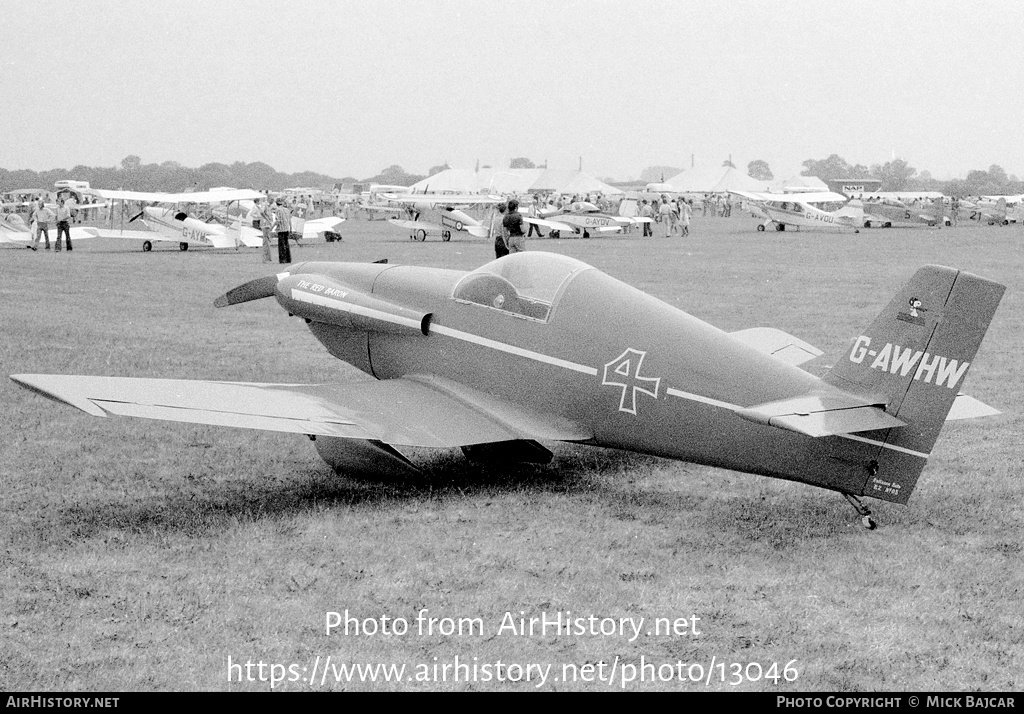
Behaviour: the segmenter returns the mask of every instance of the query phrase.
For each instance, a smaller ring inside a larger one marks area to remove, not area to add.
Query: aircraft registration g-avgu
[[[541,441],[562,441],[628,450],[805,483],[839,492],[853,504],[869,529],[875,527],[862,495],[906,505],[946,419],[999,413],[959,392],[1005,287],[964,271],[936,266],[921,267],[821,379],[797,366],[822,352],[781,330],[760,327],[729,334],[573,258],[531,250],[503,257],[469,272],[389,264],[306,262],[238,286],[213,301],[222,308],[272,296],[289,315],[298,316],[332,355],[355,366],[378,381],[299,385],[58,375],[12,375],[17,384],[96,416],[115,415],[306,434],[334,470],[417,471],[398,447],[460,447],[468,458],[487,461],[548,463],[553,454]]]
[[[757,231],[765,231],[769,225],[774,225],[775,231],[785,231],[787,226],[817,230],[851,230],[856,233],[866,223],[862,202],[837,193],[827,192],[784,194],[762,193],[732,190],[730,193],[742,198],[749,209],[764,221],[757,226]],[[822,210],[819,206],[823,204],[840,205],[834,210]]]

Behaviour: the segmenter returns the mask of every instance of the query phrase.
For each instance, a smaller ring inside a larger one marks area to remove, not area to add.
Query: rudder
[[[906,503],[928,458],[1006,287],[973,274],[940,266],[922,267],[860,336],[825,378],[826,382],[850,392],[874,395],[888,413],[906,422],[906,426],[882,431],[857,434],[846,437],[877,451],[861,494],[901,503]]]

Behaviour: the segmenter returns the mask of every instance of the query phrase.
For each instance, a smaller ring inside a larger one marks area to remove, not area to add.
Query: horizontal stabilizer
[[[736,412],[742,418],[814,437],[820,437],[906,426],[905,422],[890,415],[881,406],[861,398],[839,393],[812,395],[758,405]]]
[[[822,355],[822,351],[810,344],[779,329],[764,327],[746,329],[730,333],[732,337],[764,354],[772,356],[788,364],[796,366]]]
[[[997,415],[1002,412],[986,404],[975,398],[960,392],[954,400],[951,408],[946,418],[946,421],[976,418]]]

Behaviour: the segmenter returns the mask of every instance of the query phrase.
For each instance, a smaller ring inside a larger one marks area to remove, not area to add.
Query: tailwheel
[[[875,530],[878,526],[871,516],[871,511],[858,497],[847,493],[843,493],[844,498],[850,503],[862,518],[861,520],[863,527],[869,530]]]

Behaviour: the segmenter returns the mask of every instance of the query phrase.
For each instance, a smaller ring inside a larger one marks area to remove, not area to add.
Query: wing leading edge
[[[582,442],[593,437],[592,432],[578,424],[518,407],[451,381],[431,376],[414,376],[374,382],[356,382],[349,385],[301,385],[57,375],[12,375],[12,379],[23,387],[96,416],[122,416],[377,441],[404,446],[429,447],[455,447],[531,438]]]

